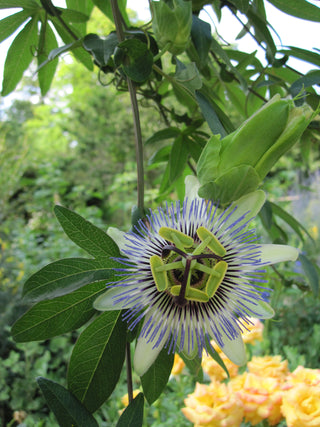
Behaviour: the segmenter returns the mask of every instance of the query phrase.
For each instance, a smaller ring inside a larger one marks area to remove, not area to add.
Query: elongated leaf
[[[26,300],[30,300],[36,302],[42,300],[59,297],[65,295],[90,283],[101,280],[112,281],[114,277],[113,268],[119,265],[110,259],[102,260],[79,258],[69,258],[60,260],[52,263],[44,267],[28,279],[25,284],[23,290],[23,295]]]
[[[289,89],[289,91],[293,97],[297,96],[301,91],[304,87],[305,88],[315,85],[320,85],[320,71],[316,70],[312,71],[311,71],[304,76],[298,79],[293,83]]]
[[[267,202],[271,207],[272,211],[275,215],[279,217],[287,223],[296,233],[300,238],[303,242],[304,241],[304,237],[301,231],[305,232],[308,237],[312,240],[314,240],[313,239],[306,228],[298,221],[291,215],[280,207],[280,206],[272,202]]]
[[[102,0],[92,0],[92,1],[113,23],[113,16],[112,12],[111,3],[109,0],[108,1]],[[125,0],[118,0],[118,6],[122,16],[124,19],[126,24],[129,26],[129,20],[126,11],[126,5],[127,1]]]
[[[37,2],[33,0],[0,0],[0,9],[13,8],[17,8],[21,7],[21,8],[34,10],[39,8],[39,4],[35,3]]]
[[[68,9],[70,9],[78,11],[88,16],[90,16],[94,5],[91,0],[66,0],[66,4]],[[74,25],[82,36],[86,34],[86,22],[84,23],[74,23]]]
[[[301,264],[307,279],[310,285],[310,287],[315,297],[318,297],[319,293],[319,276],[317,270],[313,264],[309,259],[309,258],[302,254],[300,254],[298,259],[300,260]]]
[[[32,47],[35,47],[37,43],[37,19],[36,17],[29,21],[16,37],[12,43],[8,51],[5,63],[4,70],[2,96],[6,96],[14,90],[21,79],[25,70],[27,69],[33,58]]]
[[[143,421],[144,398],[142,393],[139,393],[132,401],[121,415],[116,426],[117,427],[142,427]]]
[[[277,8],[287,14],[294,16],[298,18],[307,20],[311,21],[320,22],[320,8],[304,0],[267,0]]]
[[[195,381],[199,382],[203,382],[203,372],[201,364],[202,359],[198,358],[200,357],[195,357],[194,359],[190,359],[186,357],[185,357],[183,353],[180,354],[180,355],[184,362],[188,370],[193,377],[194,377]]]
[[[69,9],[61,8],[56,8],[62,12],[61,15],[62,19],[63,19],[68,22],[79,23],[87,22],[89,18],[89,16],[85,14],[78,11]]]
[[[200,60],[200,63],[204,65],[206,62],[212,41],[212,37],[211,28],[210,24],[200,19],[196,15],[192,15],[192,24],[191,35],[192,41],[195,47]]]
[[[247,15],[249,19],[255,30],[255,34],[258,38],[260,41],[264,41],[267,45],[267,50],[270,56],[274,57],[275,54],[277,50],[273,39],[265,21],[261,16],[256,13],[255,12],[251,6],[250,10],[248,10]]]
[[[91,413],[100,407],[111,394],[118,381],[124,360],[125,355],[126,335],[126,323],[121,320],[119,311],[112,311],[103,313],[92,322],[83,332],[80,336],[74,347],[71,357],[67,376],[69,389],[84,405]]]
[[[147,400],[150,405],[159,397],[166,385],[168,381],[172,368],[174,360],[174,354],[170,353],[168,356],[168,349],[163,348],[159,354],[156,360],[145,374],[141,378],[141,382],[143,389],[144,394]]]
[[[292,56],[302,60],[316,65],[320,68],[320,57],[319,53],[291,46],[288,46],[288,49],[285,49],[278,51],[285,54],[289,56]]]
[[[28,11],[22,11],[5,18],[0,21],[0,42],[1,42],[11,35],[13,33],[27,20],[30,15]]]
[[[93,307],[93,302],[100,293],[106,290],[105,280],[87,285],[67,295],[50,300],[42,301],[36,304],[31,308],[21,317],[16,321],[12,328],[12,335],[16,342],[23,342],[45,340],[77,329],[88,321],[93,315],[96,312]]]
[[[186,165],[188,157],[188,150],[182,135],[174,141],[171,151],[169,160],[170,172],[170,182],[173,183],[182,173]]]
[[[98,424],[89,411],[77,400],[75,396],[62,386],[55,382],[42,377],[38,377],[37,381],[44,395],[48,405],[55,415],[59,423],[59,427],[68,427],[72,426],[83,427],[98,427]]]
[[[213,106],[209,99],[202,93],[200,91],[196,91],[196,98],[199,105],[201,111],[211,130],[213,134],[217,135],[221,135],[222,138],[227,135],[227,133],[224,128],[220,121],[218,116],[215,111]]]
[[[87,251],[91,255],[96,258],[102,257],[119,256],[119,249],[113,240],[103,231],[76,213],[64,207],[56,205],[54,209],[55,214],[63,229],[69,238],[80,247]]]
[[[50,52],[58,47],[58,43],[55,36],[53,31],[50,26],[48,22],[44,23],[46,24],[42,24],[40,35],[38,51],[37,59],[39,67],[43,62],[45,62]],[[38,78],[42,96],[46,94],[50,88],[58,63],[58,59],[54,59],[46,64],[46,66],[38,69]]]
[[[150,137],[145,141],[145,145],[154,143],[160,141],[177,137],[181,132],[178,128],[174,127],[168,127],[168,128],[158,131]]]

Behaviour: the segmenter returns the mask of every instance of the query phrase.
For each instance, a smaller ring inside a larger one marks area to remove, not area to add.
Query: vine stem
[[[131,79],[127,76],[127,81],[128,89],[130,96],[132,110],[133,114],[133,118],[135,138],[136,155],[137,169],[137,205],[139,210],[143,215],[144,209],[144,177],[143,154],[143,150],[142,135],[141,131],[139,111],[137,99],[136,89]],[[111,0],[112,9],[116,30],[117,35],[119,42],[123,41],[125,37],[122,25],[122,19],[121,14],[118,7],[118,2],[115,0]]]
[[[137,172],[137,205],[142,215],[144,211],[144,177],[143,154],[143,147],[139,111],[137,99],[136,89],[131,79],[127,76],[127,83],[130,96],[131,104],[133,115],[136,154]],[[118,3],[117,0],[111,0],[111,6],[117,35],[119,42],[124,41],[125,37],[122,25],[122,17],[118,7]],[[132,371],[131,362],[131,356],[130,343],[126,342],[126,362],[127,384],[128,396],[129,404],[133,399]]]

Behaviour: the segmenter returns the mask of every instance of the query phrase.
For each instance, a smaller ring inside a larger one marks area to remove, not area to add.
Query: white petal
[[[185,177],[185,197],[187,197],[190,202],[194,199],[199,199],[200,201],[200,197],[198,195],[198,191],[200,187],[200,184],[198,180],[195,176],[189,175]]]
[[[261,209],[264,203],[266,198],[265,193],[261,190],[256,190],[256,191],[246,194],[236,201],[232,203],[228,210],[230,212],[236,207],[235,211],[233,213],[224,224],[221,230],[225,230],[228,226],[235,222],[244,214],[248,213],[245,218],[238,222],[237,227],[239,227],[250,219],[255,217]]]
[[[136,305],[137,303],[136,301],[132,301],[128,303],[124,301],[119,302],[115,304],[115,297],[117,297],[125,290],[121,287],[115,287],[108,289],[106,292],[101,295],[94,301],[93,306],[96,310],[103,311],[109,311],[130,308]]]
[[[148,341],[153,331],[145,338],[145,336],[140,336],[138,339],[136,349],[135,347],[134,359],[133,363],[135,372],[140,376],[144,375],[154,362],[162,349],[168,338],[170,333],[169,327],[157,347],[154,347],[156,343],[163,328],[160,327],[155,337],[152,341]],[[154,311],[146,315],[142,329],[143,330],[145,325],[146,325],[152,315],[154,315]],[[160,324],[157,321],[156,324]],[[155,319],[151,320],[154,321]]]
[[[299,253],[298,249],[287,245],[281,245],[266,244],[260,245],[261,255],[261,262],[266,265],[268,265],[280,262],[289,261],[296,261],[297,257],[298,257]]]
[[[247,361],[246,351],[240,331],[238,335],[234,339],[230,339],[219,327],[219,331],[221,332],[221,339],[224,345],[220,347],[219,343],[218,345],[224,354],[234,363],[239,366],[245,365]],[[214,335],[212,335],[213,340],[216,342]]]
[[[107,231],[107,233],[115,242],[118,246],[121,252],[122,251],[126,248],[127,239],[124,237],[126,233],[114,227],[109,227]]]
[[[257,318],[264,319],[268,319],[273,317],[275,313],[271,306],[267,303],[264,301],[251,300],[253,301],[242,301],[244,306],[240,306],[249,314],[247,315]],[[245,309],[247,308],[248,310]]]

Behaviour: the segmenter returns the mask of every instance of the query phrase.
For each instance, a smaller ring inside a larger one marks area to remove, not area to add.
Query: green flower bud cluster
[[[152,23],[153,31],[158,44],[159,48],[168,50],[171,54],[176,55],[180,54],[185,51],[190,39],[191,28],[192,24],[192,2],[189,0],[160,0],[160,1],[151,1]]]
[[[312,119],[314,113],[309,106],[295,107],[293,101],[282,99],[276,95],[236,130],[221,140],[216,136],[211,137],[203,151],[197,165],[198,178],[201,185],[199,192],[200,197],[218,200],[224,204],[232,202],[247,193],[256,190],[269,171],[282,155],[290,149],[298,140]]]

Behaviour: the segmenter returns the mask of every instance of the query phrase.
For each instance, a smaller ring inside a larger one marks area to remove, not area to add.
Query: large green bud
[[[160,49],[166,48],[166,49],[175,56],[184,52],[189,42],[192,23],[192,2],[189,0],[160,0],[160,1],[151,1],[152,21],[152,25],[155,37],[158,43]]]
[[[312,119],[314,114],[311,108],[307,105],[300,107],[295,107],[292,100],[281,99],[279,95],[276,95],[236,130],[221,140],[216,136],[211,137],[207,143],[199,159],[197,166],[198,177],[201,185],[198,193],[201,197],[219,200],[223,204],[227,204],[252,191],[256,190],[269,171],[282,155],[290,149],[298,140]]]

